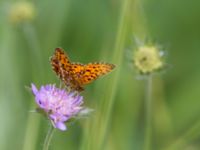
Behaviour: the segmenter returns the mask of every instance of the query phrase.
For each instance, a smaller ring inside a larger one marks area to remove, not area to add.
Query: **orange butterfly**
[[[81,91],[84,90],[83,86],[95,80],[99,77],[105,74],[106,74],[115,68],[115,65],[106,63],[90,63],[85,65],[83,64],[70,62],[70,61],[67,55],[62,48],[56,48],[54,54],[51,58],[51,62],[52,68],[59,77],[65,84],[65,85],[69,87],[73,90]]]

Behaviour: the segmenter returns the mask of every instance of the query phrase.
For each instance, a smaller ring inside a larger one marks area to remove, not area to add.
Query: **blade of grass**
[[[108,81],[108,82],[101,99],[102,100],[102,104],[100,105],[98,110],[100,110],[95,113],[95,118],[91,119],[90,124],[92,124],[93,125],[89,125],[84,137],[83,138],[84,142],[83,140],[81,148],[83,150],[87,149],[88,150],[101,150],[105,148],[106,140],[107,142],[108,136],[109,124],[111,120],[111,115],[113,104],[115,99],[115,95],[117,90],[117,82],[119,78],[121,65],[123,56],[123,52],[125,48],[125,42],[127,30],[128,15],[130,3],[132,1],[128,0],[124,0],[122,3],[121,12],[119,19],[118,28],[114,50],[112,61],[117,66],[115,71],[113,73],[112,79]]]
[[[44,72],[41,70],[44,70],[44,66],[42,64],[42,56],[40,52],[41,50],[37,35],[35,30],[31,24],[24,24],[22,27],[23,32],[24,30],[24,35],[30,48],[30,52],[32,56],[30,59],[32,63],[33,64],[37,63],[37,69],[34,67],[33,71],[32,69],[33,79],[34,77],[36,81],[38,79],[40,80],[44,79]],[[40,125],[40,120],[35,120],[35,118],[33,118],[33,114],[31,113],[29,113],[25,132],[23,149],[25,150],[30,149],[28,150],[33,150],[36,148],[38,136]],[[30,106],[31,106],[35,103],[34,102],[35,101],[30,102]],[[36,57],[37,61],[34,61]],[[37,70],[38,68],[38,72]]]

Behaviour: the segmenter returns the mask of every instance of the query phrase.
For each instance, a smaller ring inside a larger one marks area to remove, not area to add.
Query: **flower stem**
[[[45,139],[43,147],[43,150],[48,150],[49,148],[50,143],[53,136],[54,131],[55,131],[53,126],[51,124],[50,127],[48,130],[48,132]]]
[[[144,144],[144,150],[150,150],[151,148],[151,143],[152,125],[151,127],[152,123],[152,109],[151,111],[152,105],[151,107],[152,101],[152,75],[149,75],[146,81],[146,96],[145,101],[146,99],[145,103],[146,117],[145,137]]]
[[[44,66],[42,62],[43,62],[43,52],[45,51],[42,51],[40,42],[39,42],[37,33],[34,26],[32,24],[28,23],[24,23],[22,27],[22,30],[24,34],[24,36],[26,39],[28,45],[30,49],[29,51],[30,59],[31,63],[32,61],[31,65],[33,64],[39,67],[36,68],[38,69],[36,70],[33,69],[33,74],[35,77],[34,73],[37,74],[37,81],[40,77],[43,82],[45,78],[45,76],[43,72],[45,71],[43,71],[45,67]],[[37,61],[34,60],[38,59],[37,60]],[[33,66],[32,68],[34,68]]]

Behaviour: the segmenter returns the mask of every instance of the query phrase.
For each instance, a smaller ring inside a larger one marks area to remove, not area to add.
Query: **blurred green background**
[[[169,0],[165,1],[157,0],[61,0],[54,1],[46,0],[29,1],[33,6],[34,14],[30,13],[31,7],[21,14],[30,14],[25,17],[17,16],[17,22],[12,18],[17,12],[12,13],[16,3],[25,1],[0,0],[0,98],[0,150],[37,150],[42,148],[48,127],[48,122],[43,116],[29,112],[36,107],[32,94],[26,87],[33,83],[39,86],[49,83],[60,83],[50,66],[49,59],[56,47],[63,47],[74,62],[88,63],[102,61],[116,64],[116,69],[111,73],[87,86],[83,93],[86,106],[95,109],[89,118],[79,120],[74,123],[68,124],[67,132],[56,131],[51,143],[51,150],[143,150],[145,141],[145,80],[137,80],[137,75],[132,67],[131,56],[127,57],[128,53],[133,51],[135,37],[143,41],[147,38],[163,46],[165,50],[167,62],[170,66],[165,72],[155,76],[153,81],[152,108],[152,130],[150,146],[145,149],[152,150],[200,150],[200,77],[199,61],[200,51],[200,0]]]

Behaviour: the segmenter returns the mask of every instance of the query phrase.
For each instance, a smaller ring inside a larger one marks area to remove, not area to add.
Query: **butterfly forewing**
[[[70,66],[70,62],[68,57],[61,48],[56,48],[54,54],[51,58],[51,64],[53,69],[59,77],[63,77],[64,76],[63,72],[68,70],[69,66]]]
[[[84,69],[82,73],[80,78],[79,79],[79,83],[81,83],[83,85],[88,84],[93,81],[105,74],[109,73],[114,67],[114,65],[105,63],[89,63],[91,64],[84,65]]]

